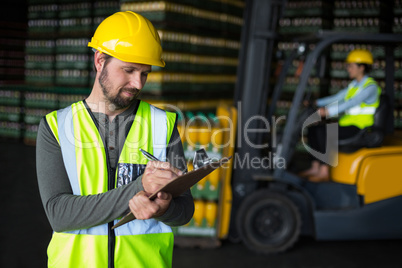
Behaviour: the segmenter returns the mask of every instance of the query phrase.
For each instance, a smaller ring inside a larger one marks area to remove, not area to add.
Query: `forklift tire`
[[[279,253],[287,250],[292,247],[297,240],[299,236],[301,228],[301,218],[299,210],[293,202],[286,196],[282,194],[265,189],[259,190],[245,198],[240,207],[238,213],[236,220],[236,224],[240,237],[245,245],[251,250],[257,253],[264,254]]]

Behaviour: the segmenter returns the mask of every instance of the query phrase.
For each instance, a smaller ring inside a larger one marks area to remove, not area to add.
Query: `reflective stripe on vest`
[[[376,109],[376,107],[366,107],[357,106],[350,108],[347,112],[347,114],[352,115],[357,115],[361,114],[368,115],[373,115],[375,113]]]
[[[108,171],[106,154],[102,140],[98,130],[83,102],[79,102],[45,117],[61,148],[64,163],[74,195],[90,195],[108,192]],[[125,267],[126,263],[149,264],[168,268],[171,264],[171,255],[173,248],[173,236],[170,227],[153,219],[148,220],[135,220],[114,230],[116,238],[115,249],[115,267]],[[119,160],[119,164],[145,164],[149,161],[139,152],[139,148],[146,150],[162,159],[166,159],[166,148],[173,131],[176,115],[159,109],[144,102],[140,102],[134,121],[127,136]],[[107,267],[108,245],[108,225],[104,224],[87,229],[76,230],[60,233],[54,233],[48,249],[49,261],[49,267],[84,267],[82,263],[88,263],[92,267],[99,267],[93,263],[98,263],[102,267]],[[149,260],[149,256],[156,257]],[[142,253],[137,255],[136,250]]]
[[[377,86],[377,100],[372,104],[362,103],[346,110],[344,115],[339,119],[339,126],[348,126],[353,125],[358,127],[362,129],[373,125],[374,121],[374,116],[376,109],[379,105],[379,97],[381,93],[381,89],[374,80],[373,78],[367,77],[360,85],[359,87],[355,87],[356,83],[349,83],[348,90],[344,99],[346,101],[352,98],[360,92],[369,85],[373,85]]]

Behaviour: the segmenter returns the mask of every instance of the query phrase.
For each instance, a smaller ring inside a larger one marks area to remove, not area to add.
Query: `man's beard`
[[[111,87],[107,69],[106,66],[105,66],[101,73],[99,77],[99,83],[102,89],[104,95],[109,102],[114,105],[116,110],[122,109],[127,107],[131,105],[138,96],[140,92],[138,89],[132,88],[121,88],[118,93],[114,96],[111,95]],[[134,94],[133,98],[125,98],[121,95],[123,91],[127,91]]]

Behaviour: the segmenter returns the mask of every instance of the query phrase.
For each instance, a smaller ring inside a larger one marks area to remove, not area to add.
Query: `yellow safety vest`
[[[145,165],[148,161],[139,151],[140,147],[162,160],[166,159],[166,148],[172,134],[176,118],[176,114],[161,110],[145,102],[140,102],[134,121],[126,138],[118,163],[116,174],[111,174],[105,148],[97,127],[88,108],[80,101],[64,109],[52,112],[46,116],[46,121],[60,145],[64,163],[74,195],[93,195],[105,192],[135,179],[139,174],[129,174],[138,166]],[[90,228],[63,232],[54,232],[48,248],[48,266],[60,268],[97,267],[101,268],[106,267],[171,267],[173,247],[173,234],[171,228],[163,223],[153,219],[145,220],[135,220],[113,230],[109,228],[119,220],[117,219],[111,224],[104,224]],[[113,256],[111,261],[108,256]]]
[[[344,99],[346,101],[351,98],[352,98],[359,92],[365,88],[370,85],[377,85],[377,101],[371,104],[364,103],[364,102],[349,109],[345,111],[344,115],[340,117],[339,122],[339,126],[349,126],[353,125],[358,127],[362,129],[373,125],[374,121],[374,116],[376,109],[379,105],[379,97],[381,93],[381,88],[377,84],[373,78],[368,77],[364,83],[358,87],[355,86],[355,83],[351,83],[349,84],[347,93]]]

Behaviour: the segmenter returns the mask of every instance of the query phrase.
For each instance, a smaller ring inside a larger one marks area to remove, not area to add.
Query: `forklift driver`
[[[368,50],[356,49],[349,53],[346,60],[349,78],[354,80],[347,87],[334,95],[318,99],[314,103],[318,108],[319,115],[324,118],[334,117],[339,115],[338,124],[338,135],[339,139],[345,139],[354,136],[362,129],[373,125],[375,111],[379,104],[379,97],[381,93],[381,89],[372,77],[367,76],[373,63],[373,56]],[[306,177],[309,181],[316,182],[322,182],[329,181],[329,165],[318,159],[312,156],[312,166],[308,169],[298,174],[302,177]],[[308,128],[308,143],[311,148],[321,153],[326,153],[326,129],[325,124],[318,124]]]

